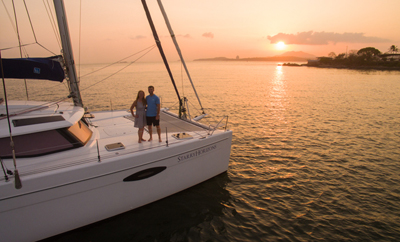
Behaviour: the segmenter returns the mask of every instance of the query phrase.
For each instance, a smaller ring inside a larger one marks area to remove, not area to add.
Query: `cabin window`
[[[83,144],[81,145],[85,145],[89,140],[91,138],[92,132],[82,120],[81,120],[78,122],[69,128],[68,127],[68,132],[78,140]]]
[[[92,132],[82,121],[80,121],[68,128],[53,130],[17,136],[13,136],[16,155],[16,157],[31,157],[44,155],[84,146],[89,140],[91,138]],[[12,158],[12,151],[10,145],[10,137],[0,138],[0,158]]]

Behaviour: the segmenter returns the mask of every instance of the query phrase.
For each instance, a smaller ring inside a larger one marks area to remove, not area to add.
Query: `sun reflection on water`
[[[286,105],[285,103],[287,94],[286,93],[286,87],[284,71],[282,70],[282,66],[277,66],[275,69],[274,75],[271,80],[270,86],[269,99],[269,110],[272,114],[275,120],[279,120],[282,121],[286,118],[284,118],[284,113],[286,109]]]

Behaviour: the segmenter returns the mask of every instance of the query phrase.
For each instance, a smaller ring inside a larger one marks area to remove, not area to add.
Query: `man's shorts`
[[[159,118],[157,121],[156,117],[147,117],[146,115],[146,121],[148,126],[152,125],[155,126],[159,126],[159,120],[160,122]]]

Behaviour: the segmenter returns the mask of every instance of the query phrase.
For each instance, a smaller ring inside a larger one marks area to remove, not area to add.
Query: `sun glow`
[[[283,41],[279,41],[281,42],[276,43],[275,47],[277,50],[281,50],[285,49],[286,46],[284,42]]]

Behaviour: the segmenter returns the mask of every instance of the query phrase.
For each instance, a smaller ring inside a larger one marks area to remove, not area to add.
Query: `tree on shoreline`
[[[389,52],[390,53],[395,53],[399,52],[399,48],[398,50],[397,46],[393,45],[391,47],[390,45]]]
[[[330,52],[328,55],[328,57],[332,58],[336,58],[336,54],[334,52]]]
[[[385,54],[383,54],[377,49],[373,47],[367,47],[359,50],[355,50],[351,51],[348,55],[343,53],[337,55],[333,52],[329,53],[328,57],[323,57],[319,58],[319,62],[311,65],[324,66],[356,68],[381,68],[400,69],[400,61],[396,61],[393,57],[389,63],[387,60]],[[390,52],[394,54],[399,52],[397,46],[393,45],[389,49]]]
[[[357,55],[364,58],[368,62],[378,57],[381,53],[379,50],[373,47],[367,47],[360,49],[357,53]]]

